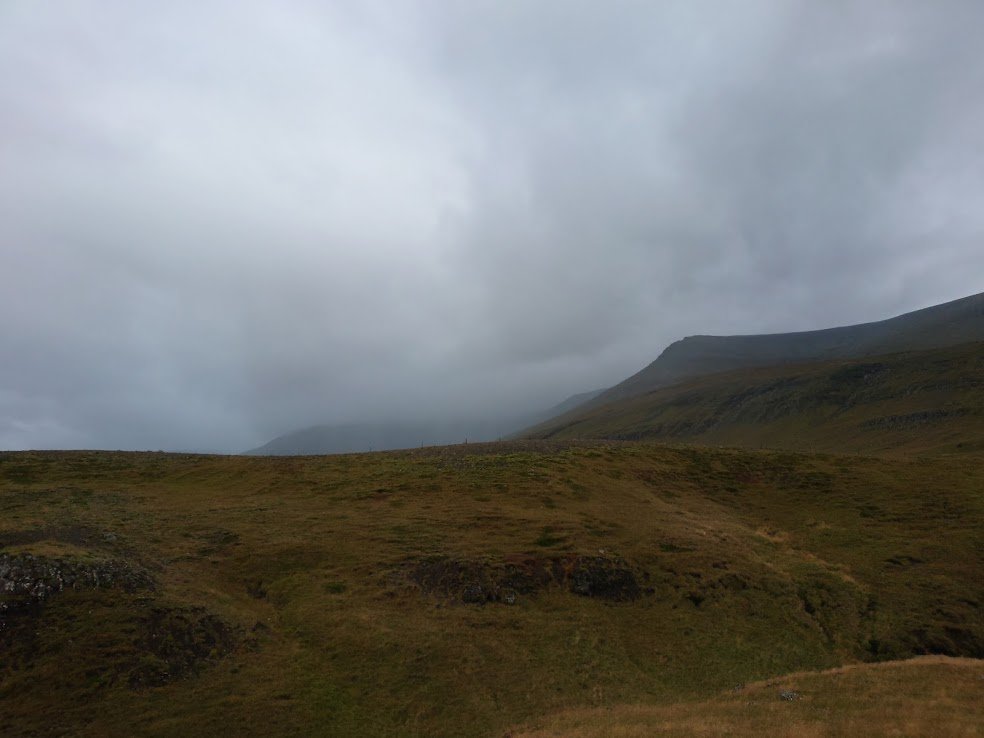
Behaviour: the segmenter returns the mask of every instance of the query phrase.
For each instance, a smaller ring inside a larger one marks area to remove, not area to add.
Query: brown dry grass
[[[745,686],[709,700],[657,706],[628,705],[602,709],[564,711],[508,733],[512,738],[640,738],[651,736],[774,736],[778,738],[848,737],[856,736],[967,737],[984,735],[984,660],[928,656],[902,661],[847,666],[820,672],[803,672]],[[778,696],[781,691],[795,691],[799,696],[795,701],[784,701]]]
[[[261,622],[258,648],[244,648],[189,677],[158,688],[136,691],[103,678],[129,643],[127,608],[140,603],[110,590],[51,599],[38,622],[36,657],[21,668],[0,657],[0,735],[292,735],[487,736],[560,709],[703,699],[733,685],[801,669],[820,669],[863,658],[889,658],[942,649],[967,655],[984,641],[980,612],[983,576],[984,464],[972,457],[915,461],[664,447],[650,444],[575,444],[537,443],[471,446],[334,457],[258,458],[88,452],[0,454],[0,542],[14,551],[127,559],[155,573],[154,603],[202,607],[248,634]],[[654,593],[634,602],[603,602],[554,588],[510,605],[464,605],[417,591],[398,575],[405,564],[431,555],[492,562],[518,555],[595,554],[602,548],[649,572]]]

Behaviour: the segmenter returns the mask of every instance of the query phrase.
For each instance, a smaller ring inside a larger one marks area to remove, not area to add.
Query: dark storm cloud
[[[0,9],[0,447],[83,446],[241,450],[303,424],[370,418],[492,414],[551,405],[566,394],[612,384],[650,360],[671,340],[691,333],[793,330],[874,319],[980,291],[984,136],[984,56],[976,47],[984,9],[978,2],[468,3],[171,3],[157,7],[111,2],[6,3]]]

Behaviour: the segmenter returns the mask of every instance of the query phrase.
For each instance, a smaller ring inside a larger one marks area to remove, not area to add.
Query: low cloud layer
[[[978,43],[984,8],[980,2],[561,2],[389,3],[239,2],[146,4],[15,0],[0,7],[0,448],[75,447],[241,451],[301,425],[361,420],[491,416],[539,410],[571,394],[615,383],[651,360],[672,340],[693,333],[789,331],[878,319],[984,290],[984,55]]]

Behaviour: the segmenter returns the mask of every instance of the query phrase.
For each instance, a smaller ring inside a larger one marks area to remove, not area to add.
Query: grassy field
[[[886,736],[954,738],[984,735],[984,663],[978,660],[928,656],[905,661],[845,667],[819,672],[807,672],[753,684],[737,686],[709,700],[658,706],[638,705],[567,711],[538,721],[537,725],[511,731],[512,738],[647,738],[651,736],[771,736],[776,738]]]
[[[852,453],[895,454],[984,452],[984,343],[972,343],[953,347],[854,360],[749,369],[703,377],[585,410],[575,410],[524,432],[533,438],[601,438],[690,442],[699,444]]]
[[[97,452],[0,453],[0,565],[35,584],[73,576],[76,583],[32,601],[32,591],[0,595],[0,685],[0,735],[379,735],[494,736],[566,710],[705,700],[738,684],[861,661],[880,661],[926,654],[984,657],[984,495],[984,465],[976,454],[905,459],[668,447],[642,443],[516,442],[345,456],[276,458]],[[955,712],[977,709],[958,688],[951,699]]]

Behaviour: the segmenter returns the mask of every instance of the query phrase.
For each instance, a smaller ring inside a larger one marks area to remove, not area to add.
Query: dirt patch
[[[519,596],[530,596],[549,587],[560,587],[574,594],[611,601],[631,601],[639,598],[647,591],[639,582],[648,578],[619,557],[598,555],[594,556],[568,554],[552,557],[525,555],[510,556],[495,562],[478,561],[441,557],[414,562],[408,565],[408,579],[423,591],[473,604],[491,603],[514,604]]]

